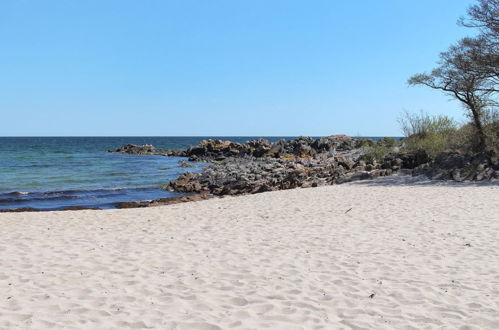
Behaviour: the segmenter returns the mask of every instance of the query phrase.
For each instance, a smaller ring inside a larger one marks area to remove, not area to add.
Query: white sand
[[[144,209],[0,214],[0,329],[233,329],[499,329],[499,185],[427,184],[392,185],[393,177],[381,181],[275,192]]]

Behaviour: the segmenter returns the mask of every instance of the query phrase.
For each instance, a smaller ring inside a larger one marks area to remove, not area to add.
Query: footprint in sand
[[[248,302],[245,298],[239,297],[235,297],[230,299],[231,303],[238,306],[244,306],[248,304]]]

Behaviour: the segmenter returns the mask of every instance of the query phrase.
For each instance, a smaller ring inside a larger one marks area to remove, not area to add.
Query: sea
[[[198,144],[202,139],[221,139],[242,142],[255,139],[260,137],[211,137],[0,137],[0,210],[23,208],[33,208],[39,210],[58,210],[70,207],[84,207],[106,209],[116,208],[117,202],[142,201],[168,197],[176,197],[182,195],[161,189],[168,182],[177,178],[186,171],[201,171],[204,164],[195,163],[193,168],[182,168],[178,162],[183,158],[148,155],[133,155],[110,153],[106,150],[115,149],[126,144],[150,144],[162,149],[186,148]],[[282,138],[288,139],[293,137],[264,137],[272,142]]]

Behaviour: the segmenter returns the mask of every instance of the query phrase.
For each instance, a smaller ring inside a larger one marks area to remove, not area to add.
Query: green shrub
[[[358,138],[357,140],[356,147],[370,147],[374,145],[376,143],[373,140],[364,138]]]
[[[480,149],[478,135],[476,127],[472,123],[468,123],[459,128],[450,136],[451,146],[452,150],[460,151],[466,153],[472,153]],[[487,149],[493,149],[499,152],[499,111],[491,109],[482,114],[483,128],[486,138]]]
[[[475,149],[478,143],[475,125],[471,124],[465,124],[450,134],[448,138],[449,140],[449,149],[456,151],[467,152]]]
[[[368,147],[362,158],[365,162],[369,164],[374,164],[375,162],[379,162],[393,149],[382,145],[376,144],[372,145],[374,146]]]
[[[410,114],[405,111],[399,120],[400,126],[406,137],[403,141],[403,149],[410,151],[421,149],[426,150],[430,156],[434,156],[439,153],[445,151],[456,151],[464,153],[472,153],[479,149],[479,141],[476,127],[471,123],[464,124],[460,127],[451,119],[445,116],[431,116],[423,112],[416,114]],[[482,114],[483,129],[486,135],[487,148],[499,151],[499,110],[492,108]]]
[[[434,156],[438,153],[452,149],[452,140],[458,129],[456,122],[449,117],[440,115],[436,116],[432,116],[422,112],[418,114],[412,114],[405,112],[399,119],[399,123],[406,138],[403,141],[403,146],[406,151],[414,151],[420,149],[424,149],[430,156]]]
[[[377,143],[378,145],[387,147],[388,148],[394,148],[397,144],[397,140],[393,138],[389,137],[384,137],[377,141]]]
[[[418,114],[412,114],[405,111],[398,120],[405,137],[409,137],[416,136],[420,138],[425,138],[429,134],[449,134],[457,129],[457,123],[452,119],[443,115],[436,115],[432,116],[422,111]]]
[[[485,113],[484,117],[484,130],[486,137],[487,142],[489,149],[493,149],[497,152],[499,152],[499,111],[496,109],[491,109]]]

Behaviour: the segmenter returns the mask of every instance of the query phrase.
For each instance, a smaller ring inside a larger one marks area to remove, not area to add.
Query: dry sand
[[[499,329],[499,185],[437,184],[424,182],[398,183],[402,178],[388,178],[383,180],[307,189],[300,189],[142,209],[0,214],[0,329],[297,329]]]

